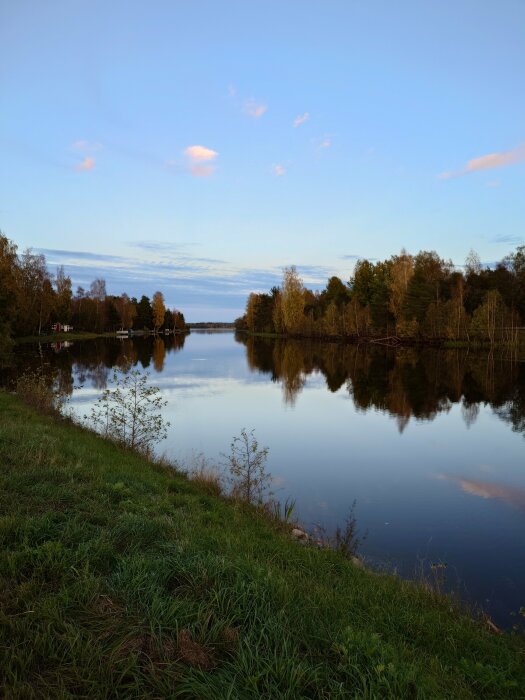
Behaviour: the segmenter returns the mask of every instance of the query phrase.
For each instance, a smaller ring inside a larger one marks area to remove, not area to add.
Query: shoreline
[[[55,333],[47,335],[35,336],[28,336],[12,339],[14,344],[39,343],[47,343],[69,341],[94,340],[100,338],[118,338],[117,331],[112,331],[103,333],[87,332]],[[156,334],[152,331],[135,331],[131,338],[135,337],[154,336],[165,337],[165,333],[158,333]],[[179,330],[168,334],[167,338],[171,335],[182,335],[190,333],[190,330],[180,331]]]
[[[390,347],[438,348],[451,349],[461,348],[470,349],[485,349],[489,350],[502,349],[519,350],[520,343],[515,344],[497,343],[491,345],[490,342],[474,341],[466,341],[443,339],[423,339],[393,336],[384,337],[368,336],[342,336],[320,335],[286,334],[263,332],[253,332],[243,329],[235,329],[235,332],[250,337],[256,337],[289,340],[324,342],[345,345],[360,345]]]

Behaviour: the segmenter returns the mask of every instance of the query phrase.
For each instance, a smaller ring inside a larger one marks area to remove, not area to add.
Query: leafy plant
[[[260,448],[254,434],[254,429],[249,432],[243,427],[240,436],[234,437],[230,446],[230,454],[226,456],[226,465],[230,474],[230,480],[232,484],[232,495],[251,504],[261,505],[265,501],[265,496],[270,496],[269,487],[272,480],[271,474],[267,473],[265,465],[269,451],[268,447]]]
[[[149,373],[142,373],[138,370],[115,370],[113,376],[114,388],[107,388],[98,399],[89,416],[85,416],[99,433],[138,452],[150,454],[153,445],[167,437],[167,429],[170,424],[162,418],[162,410],[168,403],[162,399],[159,387],[148,385]]]
[[[334,539],[334,548],[341,553],[347,558],[355,557],[360,546],[366,538],[368,533],[360,534],[357,528],[357,522],[355,514],[356,502],[355,499],[350,508],[343,527],[337,527]]]
[[[338,526],[333,536],[328,535],[326,528],[320,524],[315,527],[312,533],[312,538],[322,547],[332,548],[339,552],[346,558],[351,560],[356,557],[359,548],[368,535],[367,531],[363,534],[360,533],[357,526],[357,520],[355,515],[356,501],[354,500],[349,510],[343,526]]]

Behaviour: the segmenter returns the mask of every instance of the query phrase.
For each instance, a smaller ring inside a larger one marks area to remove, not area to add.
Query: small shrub
[[[321,525],[317,525],[312,534],[312,539],[317,542],[320,546],[334,549],[339,552],[346,558],[351,560],[356,557],[360,546],[366,538],[368,533],[360,534],[357,527],[357,520],[355,514],[356,503],[355,499],[350,508],[343,527],[338,526],[333,536],[328,535],[326,528]]]
[[[265,498],[271,495],[269,488],[272,478],[266,470],[265,465],[270,448],[266,447],[260,449],[253,430],[248,433],[246,429],[242,429],[240,436],[233,438],[230,448],[230,454],[225,456],[232,486],[232,496],[251,504],[260,505],[264,503]]]
[[[359,548],[367,536],[367,533],[360,535],[357,528],[357,521],[355,515],[356,500],[354,500],[345,521],[344,527],[337,527],[334,539],[334,548],[341,553],[347,558],[355,557]]]
[[[159,387],[148,385],[149,373],[142,373],[138,370],[119,370],[114,370],[113,379],[114,388],[105,389],[92,409],[89,417],[85,416],[97,432],[117,442],[147,455],[151,454],[153,445],[167,437],[167,429],[170,424],[162,418],[161,411],[168,403],[161,398]]]

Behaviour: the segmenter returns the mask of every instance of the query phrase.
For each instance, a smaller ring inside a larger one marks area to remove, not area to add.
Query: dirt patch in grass
[[[183,663],[201,670],[210,670],[216,666],[216,661],[211,650],[193,640],[190,630],[182,629],[178,636],[178,652],[179,658]]]

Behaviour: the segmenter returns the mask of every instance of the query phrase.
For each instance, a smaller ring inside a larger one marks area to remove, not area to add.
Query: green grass
[[[0,696],[8,698],[91,698],[315,699],[342,698],[523,698],[525,685],[523,638],[495,634],[460,612],[446,599],[392,576],[373,574],[355,567],[335,552],[304,547],[292,541],[283,527],[248,508],[213,495],[169,469],[155,465],[76,426],[35,413],[12,396],[0,392]]]

